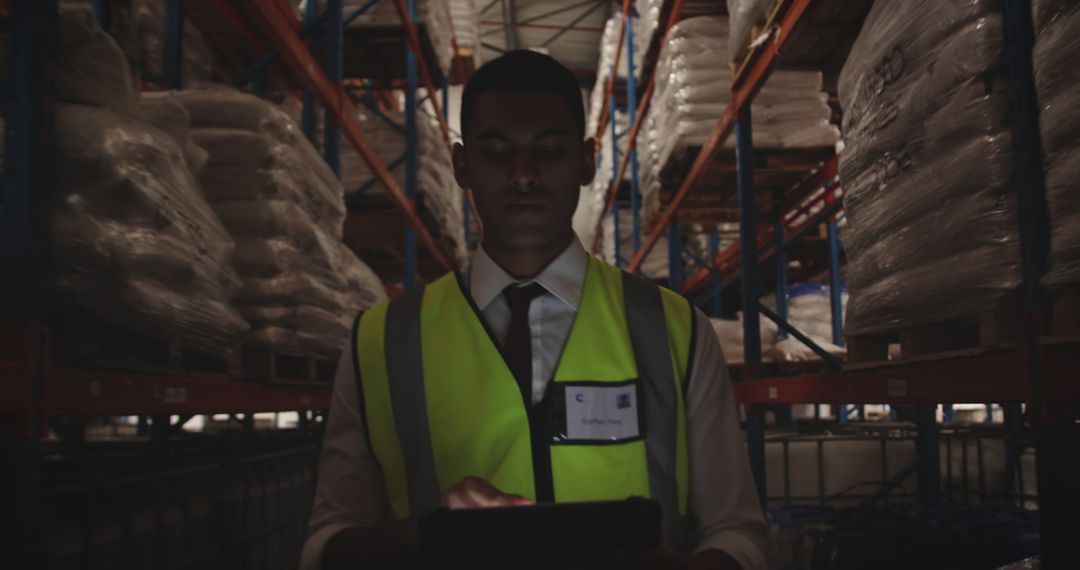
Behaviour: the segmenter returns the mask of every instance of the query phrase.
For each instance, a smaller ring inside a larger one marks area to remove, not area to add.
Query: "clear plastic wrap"
[[[728,18],[720,16],[701,16],[682,20],[671,29],[659,55],[653,101],[638,141],[642,163],[641,176],[646,215],[653,215],[659,207],[660,172],[671,160],[693,146],[704,145],[725,109],[730,96],[731,71],[725,66],[715,64],[717,57],[725,58],[727,50]],[[754,100],[751,109],[754,143],[757,148],[815,148],[835,145],[839,139],[839,129],[831,123],[832,114],[820,72],[778,71],[773,74]],[[725,141],[726,148],[734,147],[734,136]]]
[[[1061,0],[1039,0],[1034,4],[1036,24],[1036,42],[1033,55],[1034,70],[1040,104],[1047,196],[1051,226],[1050,267],[1042,282],[1051,289],[1080,285],[1080,192],[1077,188],[1080,171],[1080,113],[1075,112],[1080,100],[1080,65],[1076,65],[1080,47],[1080,4]]]
[[[334,357],[358,310],[386,297],[379,279],[340,242],[344,217],[343,189],[322,158],[283,110],[260,99],[228,90],[216,89],[181,93],[177,97],[188,109],[194,121],[191,137],[210,154],[200,178],[210,203],[238,243],[233,260],[243,282],[237,296],[237,306],[253,328],[245,342],[264,345],[280,351]]]
[[[915,325],[979,316],[1020,282],[1016,207],[1011,182],[1012,142],[1008,127],[1008,103],[1002,68],[1003,35],[998,2],[991,0],[945,3],[924,0],[910,3],[876,3],[872,9],[838,80],[847,146],[841,156],[841,176],[844,181],[846,225],[843,234],[852,299],[844,331],[849,335],[888,333]]]
[[[772,8],[777,4],[778,0],[726,0],[730,24],[728,38],[728,52],[733,63],[757,38],[753,37],[754,27],[764,22]]]
[[[248,327],[229,304],[239,283],[230,261],[234,243],[201,195],[178,146],[166,133],[135,119],[103,109],[79,105],[58,105],[56,109],[56,182],[52,200],[51,227],[55,268],[53,286],[58,307],[81,307],[102,320],[157,336],[186,340],[191,344],[217,350],[238,338]]]
[[[193,142],[190,132],[191,120],[186,108],[169,92],[159,93],[150,92],[141,94],[138,103],[138,112],[139,118],[163,131],[173,139],[183,151],[185,159],[192,173],[198,175],[207,162],[208,156],[206,151]]]
[[[124,54],[111,36],[100,29],[91,11],[76,9],[62,11],[59,20],[57,54],[53,79],[54,94],[57,102],[80,104],[104,108],[117,113],[130,116],[135,114],[138,94],[132,81],[129,66]]]

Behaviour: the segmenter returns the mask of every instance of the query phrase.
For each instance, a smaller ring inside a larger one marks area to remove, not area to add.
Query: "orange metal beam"
[[[632,273],[639,271],[642,263],[674,218],[676,212],[698,180],[709,161],[734,129],[738,113],[752,101],[767,79],[782,47],[791,33],[802,20],[814,0],[789,0],[790,4],[770,38],[751,55],[751,62],[739,83],[733,91],[731,102],[714,128],[708,140],[697,156],[689,172],[670,203],[648,234],[647,238],[641,249],[636,252],[628,270]]]
[[[315,94],[321,101],[326,109],[337,117],[345,135],[385,189],[390,197],[404,213],[410,225],[416,230],[419,237],[442,267],[448,271],[455,269],[451,259],[427,229],[417,213],[415,201],[408,199],[385,164],[373,149],[350,111],[352,105],[340,86],[332,84],[323,73],[321,67],[297,35],[292,25],[275,8],[274,0],[252,0],[256,7],[252,12],[258,19],[266,34],[281,52],[286,63]]]
[[[446,144],[450,145],[452,140],[447,122],[436,96],[437,92],[422,51],[418,32],[415,24],[409,16],[406,0],[394,0],[395,7],[406,31],[406,36],[411,49],[415,53],[421,80],[430,95],[428,99],[435,111],[436,117],[440,125]]]

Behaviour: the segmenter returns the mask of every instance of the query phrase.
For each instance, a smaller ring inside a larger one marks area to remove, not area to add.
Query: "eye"
[[[538,151],[543,155],[549,157],[554,157],[562,155],[565,150],[564,144],[556,143],[546,143],[538,146]]]
[[[509,157],[510,153],[510,149],[509,145],[502,143],[495,142],[493,143],[487,144],[482,147],[482,153],[486,158],[494,160],[501,160]]]

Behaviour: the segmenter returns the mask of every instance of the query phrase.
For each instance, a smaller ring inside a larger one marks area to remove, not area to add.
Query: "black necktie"
[[[509,368],[517,381],[527,408],[531,405],[532,395],[532,369],[531,336],[528,317],[530,304],[534,299],[544,294],[546,290],[537,282],[524,287],[512,285],[504,289],[502,293],[509,305],[511,317],[504,347]]]

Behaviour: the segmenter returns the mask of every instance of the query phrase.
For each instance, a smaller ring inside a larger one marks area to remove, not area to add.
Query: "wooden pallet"
[[[54,359],[59,363],[104,369],[146,373],[195,375],[239,379],[241,375],[239,344],[212,349],[185,340],[140,332],[121,326],[105,322],[82,311],[64,311],[53,319]]]
[[[930,358],[937,356],[953,356],[959,353],[981,352],[1019,345],[1021,339],[1023,311],[1018,295],[1009,295],[989,311],[971,317],[915,326],[888,333],[850,336],[846,338],[848,365],[878,364],[889,361],[903,361]]]
[[[331,384],[334,380],[337,364],[337,359],[291,353],[279,351],[263,346],[250,346],[243,347],[243,377],[244,381],[277,384]]]

